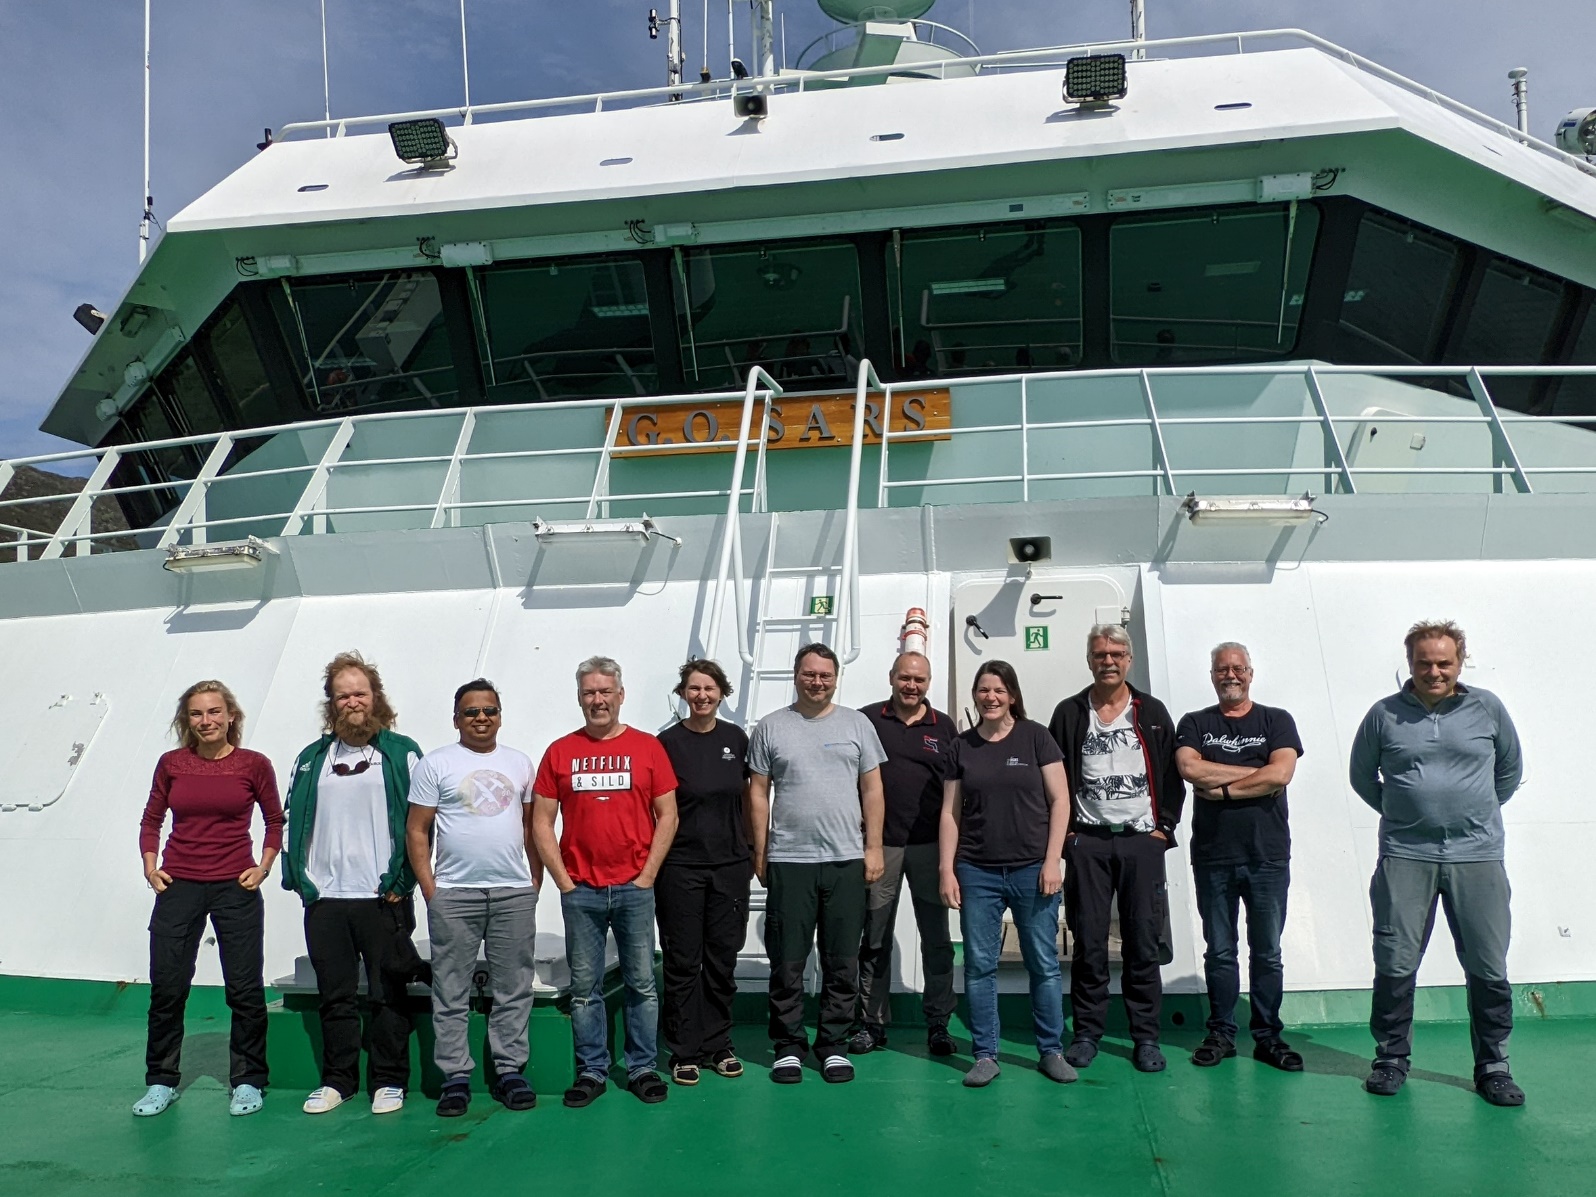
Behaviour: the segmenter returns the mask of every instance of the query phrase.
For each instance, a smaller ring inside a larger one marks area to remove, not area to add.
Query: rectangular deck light
[[[1294,525],[1316,518],[1325,519],[1325,515],[1314,508],[1312,496],[1308,494],[1295,498],[1268,496],[1250,497],[1199,498],[1192,492],[1181,505],[1192,524],[1204,525],[1241,524]]]
[[[163,568],[178,573],[191,573],[254,568],[262,565],[267,554],[275,554],[276,550],[258,538],[250,536],[245,541],[210,545],[169,546]]]
[[[445,130],[442,121],[436,118],[424,118],[415,120],[393,122],[388,125],[388,130],[396,155],[403,161],[429,167],[446,163],[455,149],[455,144]]]
[[[1126,58],[1121,53],[1070,58],[1067,62],[1064,89],[1064,100],[1071,103],[1102,102],[1125,97],[1127,93]]]

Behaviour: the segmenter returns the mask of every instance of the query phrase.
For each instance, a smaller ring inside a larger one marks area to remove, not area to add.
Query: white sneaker
[[[308,1114],[320,1114],[328,1112],[338,1107],[345,1099],[336,1089],[329,1086],[322,1086],[313,1091],[303,1104],[303,1111]]]
[[[371,1112],[375,1115],[396,1112],[404,1108],[405,1092],[402,1088],[390,1086],[381,1087],[373,1094]]]

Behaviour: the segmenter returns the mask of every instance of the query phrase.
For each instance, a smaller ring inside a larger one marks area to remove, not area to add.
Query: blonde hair
[[[241,744],[245,716],[231,690],[222,681],[210,679],[196,682],[185,690],[178,701],[172,724],[172,729],[181,747],[192,750],[197,748],[199,741],[197,736],[189,722],[188,707],[190,700],[198,694],[213,693],[220,695],[231,719],[227,732],[227,742],[235,748]]]
[[[397,714],[388,699],[378,670],[375,664],[366,660],[358,651],[346,651],[336,655],[324,670],[324,701],[321,711],[324,735],[334,733],[337,721],[337,706],[333,693],[334,678],[342,672],[352,669],[362,671],[368,680],[372,695],[371,716],[380,731],[394,726],[397,721]]]

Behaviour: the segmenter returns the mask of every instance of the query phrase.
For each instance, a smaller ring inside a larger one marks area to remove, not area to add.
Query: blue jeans
[[[1210,1009],[1207,1030],[1213,1035],[1234,1043],[1238,1029],[1234,1014],[1240,986],[1238,959],[1238,903],[1245,903],[1250,979],[1251,1033],[1258,1043],[1279,1039],[1284,1029],[1280,1015],[1283,987],[1280,941],[1286,914],[1290,873],[1288,860],[1212,866],[1194,866],[1196,897],[1207,946],[1204,959]]]
[[[1002,913],[1006,906],[1012,913],[1030,983],[1030,992],[1038,1054],[1042,1056],[1061,1053],[1064,1023],[1061,972],[1057,950],[1059,894],[1045,896],[1038,891],[1041,863],[1005,868],[989,868],[957,860],[955,870],[961,893],[960,923],[963,940],[965,991],[969,1012],[974,1058],[997,1058],[1000,1033],[997,986],[997,970],[1002,938]]]
[[[628,883],[598,888],[580,883],[570,892],[561,895],[570,978],[572,1024],[578,1074],[606,1079],[612,1063],[608,1045],[608,1022],[603,992],[606,932],[614,932],[624,985],[625,1037],[624,1062],[629,1079],[656,1068],[659,1005],[654,981],[654,892]]]

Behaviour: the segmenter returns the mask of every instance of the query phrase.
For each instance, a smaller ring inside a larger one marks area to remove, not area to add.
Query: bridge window
[[[264,366],[245,317],[242,305],[235,297],[224,309],[209,332],[210,349],[228,394],[241,415],[244,428],[273,423],[280,419],[278,397],[274,395]]]
[[[1270,206],[1120,219],[1110,231],[1110,326],[1114,361],[1129,365],[1266,359],[1289,356],[1295,345],[1306,280],[1318,226],[1318,209],[1310,204]]]
[[[458,401],[455,366],[444,325],[441,296],[436,278],[428,272],[392,272],[317,280],[295,280],[273,295],[273,305],[308,398],[320,412],[334,413],[453,404]]]
[[[1563,286],[1559,280],[1507,261],[1494,260],[1486,267],[1461,338],[1450,358],[1462,364],[1530,364],[1542,362],[1562,301]],[[1486,385],[1497,404],[1525,411],[1547,384],[1544,380],[1510,377],[1486,377]]]
[[[760,365],[789,388],[805,390],[840,389],[854,385],[860,342],[860,281],[855,247],[849,242],[790,242],[765,245],[680,250],[673,265],[684,371],[693,388],[724,390],[740,388],[751,365]]]
[[[1368,212],[1360,222],[1341,310],[1340,360],[1398,363],[1430,362],[1447,301],[1459,269],[1460,250],[1452,240],[1389,216]]]
[[[1549,410],[1544,413],[1555,417],[1596,417],[1596,376],[1566,377],[1557,383]],[[1596,297],[1588,302],[1582,327],[1575,341],[1569,360],[1571,364],[1596,366]],[[1596,432],[1596,421],[1582,426]]]
[[[643,268],[635,259],[608,258],[595,260],[538,263],[494,268],[477,274],[490,367],[489,378],[497,400],[527,403],[544,399],[606,397],[658,392],[658,380]]]
[[[900,374],[906,377],[1065,369],[1078,366],[1082,350],[1081,297],[1081,234],[1074,226],[1006,227],[906,233],[901,238],[901,264],[891,262],[894,348]]]

